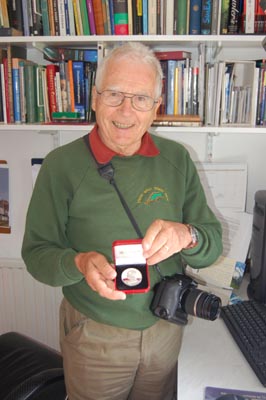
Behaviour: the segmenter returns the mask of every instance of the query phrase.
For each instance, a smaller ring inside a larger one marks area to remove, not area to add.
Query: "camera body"
[[[212,294],[197,289],[197,283],[188,276],[181,274],[176,274],[173,276],[164,278],[155,288],[155,293],[151,305],[152,312],[158,317],[179,325],[185,325],[188,321],[188,314],[210,320],[216,319],[220,315],[221,302],[220,298]]]

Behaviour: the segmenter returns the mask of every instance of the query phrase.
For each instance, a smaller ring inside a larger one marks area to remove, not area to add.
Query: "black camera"
[[[188,276],[181,274],[176,274],[173,276],[164,278],[160,283],[155,286],[155,293],[151,305],[151,310],[156,316],[176,324],[185,325],[187,322],[187,315],[189,314],[201,318],[213,321],[219,316],[221,307],[221,299],[213,294],[197,289],[197,283]]]

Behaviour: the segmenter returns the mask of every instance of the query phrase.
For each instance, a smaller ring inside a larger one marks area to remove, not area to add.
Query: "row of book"
[[[184,125],[191,126],[199,126],[203,124],[212,126],[241,125],[245,126],[266,125],[266,60],[242,61],[218,61],[213,63],[205,62],[204,51],[204,46],[200,52],[198,60],[192,63],[191,53],[187,51],[155,51],[163,70],[163,79],[162,102],[155,125],[174,126]],[[91,108],[91,92],[94,84],[97,67],[95,59],[95,50],[86,50],[62,49],[64,57],[56,62],[40,65],[34,62],[27,60],[25,54],[20,53],[25,50],[18,47],[19,55],[15,50],[14,46],[8,45],[6,50],[0,50],[0,121],[6,123],[32,123],[77,122],[91,123],[95,121],[95,116]],[[49,51],[49,55],[57,55]],[[61,54],[60,48],[56,51]]]
[[[132,0],[0,0],[0,36],[9,36],[16,35],[33,36],[100,35],[189,35],[244,34],[261,34],[266,32],[266,6],[264,1],[256,0]]]
[[[11,45],[6,49],[6,54],[2,54],[0,65],[0,121],[6,123],[15,123],[19,124],[24,123],[49,123],[57,121],[64,122],[94,122],[94,114],[91,108],[91,93],[95,78],[97,63],[89,61],[68,60],[46,65],[40,65],[25,58],[16,57],[12,56]]]

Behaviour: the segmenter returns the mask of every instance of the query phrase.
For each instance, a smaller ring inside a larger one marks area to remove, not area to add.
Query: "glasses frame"
[[[156,103],[158,103],[158,100],[154,100],[152,97],[145,95],[137,94],[133,94],[125,92],[114,90],[108,89],[104,90],[101,92],[96,89],[97,94],[101,95],[105,92],[113,92],[121,94],[123,96],[120,103],[116,105],[112,105],[104,103],[106,105],[110,107],[118,107],[124,103],[125,98],[130,98],[131,100],[131,107],[138,111],[145,112],[151,111]],[[132,99],[139,96],[141,96],[152,100],[153,102],[151,108],[147,109],[144,110],[144,109],[137,108],[134,104],[134,100]]]

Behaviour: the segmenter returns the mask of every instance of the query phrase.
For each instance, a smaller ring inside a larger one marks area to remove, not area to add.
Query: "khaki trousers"
[[[69,400],[172,400],[177,398],[177,360],[182,338],[182,327],[165,321],[161,320],[152,327],[142,331],[124,329],[98,323],[88,318],[74,309],[64,298],[60,310],[60,342],[64,365],[65,380]]]

